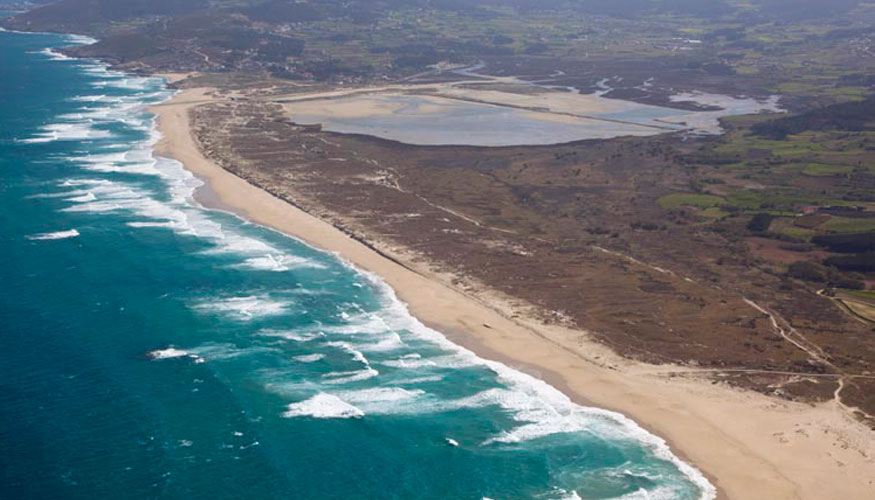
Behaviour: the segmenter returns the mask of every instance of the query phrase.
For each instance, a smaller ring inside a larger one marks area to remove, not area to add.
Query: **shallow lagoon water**
[[[537,380],[459,348],[412,317],[380,280],[351,268],[335,256],[227,214],[205,210],[191,200],[199,182],[174,161],[153,157],[154,125],[144,107],[171,96],[161,80],[120,74],[96,62],[70,60],[49,49],[87,39],[0,32],[0,100],[4,110],[0,132],[0,284],[0,381],[0,463],[3,498],[210,498],[414,499],[709,498],[714,490],[695,469],[675,458],[662,441],[618,414],[572,404],[563,394]]]
[[[761,102],[754,99],[707,95],[683,95],[680,100],[718,104],[723,110],[694,112],[604,98],[599,96],[581,96],[579,106],[552,107],[553,110],[570,114],[557,114],[425,95],[393,93],[389,94],[356,96],[288,104],[292,120],[302,124],[321,124],[324,130],[341,133],[368,135],[415,145],[461,145],[484,146],[545,145],[591,139],[605,139],[623,136],[645,136],[684,130],[698,134],[720,134],[719,119],[725,116],[778,110],[772,101]]]

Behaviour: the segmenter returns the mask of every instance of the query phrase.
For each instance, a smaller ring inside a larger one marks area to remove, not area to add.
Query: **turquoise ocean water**
[[[50,49],[89,40],[63,35],[0,33],[0,405],[0,499],[105,498],[499,500],[522,499],[696,499],[713,497],[713,489],[693,468],[675,458],[661,440],[619,415],[576,405],[544,383],[463,350],[417,322],[381,282],[346,265],[336,257],[226,214],[202,209],[190,199],[199,182],[173,161],[153,157],[151,147],[157,136],[145,106],[171,96],[161,80],[114,73],[98,62],[66,59]]]

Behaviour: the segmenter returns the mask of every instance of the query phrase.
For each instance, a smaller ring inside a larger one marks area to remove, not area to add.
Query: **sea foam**
[[[304,363],[311,363],[316,362],[325,358],[325,355],[320,353],[316,353],[314,354],[294,356],[293,359],[296,361]]]
[[[44,48],[38,52],[48,57],[52,60],[59,61],[70,61],[74,59],[56,51],[50,48]]]
[[[55,240],[72,238],[80,236],[79,230],[74,229],[60,231],[36,234],[27,236],[27,239],[34,240]]]
[[[184,350],[179,349],[172,347],[168,347],[168,348],[150,351],[146,355],[149,359],[158,360],[180,358],[189,358],[193,360],[197,363],[201,363],[205,361],[202,357]]]
[[[568,397],[542,381],[496,362],[484,360],[417,321],[381,279],[352,267],[385,299],[378,312],[355,311],[353,307],[341,312],[338,323],[297,330],[260,330],[257,335],[302,343],[319,339],[321,346],[342,349],[359,368],[322,373],[303,382],[289,381],[299,400],[288,404],[282,417],[359,418],[369,415],[413,414],[420,415],[470,408],[494,407],[511,416],[515,423],[478,444],[482,446],[496,446],[533,441],[564,433],[590,433],[606,439],[634,440],[646,446],[654,455],[672,463],[701,489],[703,498],[714,498],[714,489],[697,470],[674,456],[664,441],[647,432],[621,414],[576,405]],[[221,225],[192,201],[192,193],[200,183],[176,161],[153,157],[151,149],[159,137],[155,134],[126,151],[106,151],[81,156],[74,162],[91,175],[114,175],[110,179],[71,179],[61,184],[76,190],[68,196],[66,211],[94,213],[123,212],[134,220],[126,221],[131,230],[169,230],[203,239],[214,246],[201,255],[240,259],[233,266],[242,269],[285,270],[319,261],[304,260],[248,234],[238,227]],[[145,125],[154,131],[154,120],[131,120],[129,115],[141,112],[144,104],[160,97],[149,90],[154,81],[114,74],[95,66],[89,70],[101,79],[94,86],[108,89],[101,94],[76,98],[91,105],[66,118],[67,122],[47,126],[30,141],[89,140],[106,131],[95,127],[95,123],[120,122],[127,126]],[[189,305],[195,310],[242,321],[290,314],[295,303],[287,294],[241,291],[239,295],[195,298]],[[454,399],[436,396],[415,385],[444,381],[444,373],[462,367],[483,367],[502,385]],[[187,357],[196,361],[229,359],[259,352],[278,353],[266,348],[239,348],[230,344],[215,343],[183,350],[173,347],[149,352],[149,357],[156,360]],[[149,174],[160,179],[171,193],[171,200],[162,199],[155,192],[116,176],[121,173]],[[289,358],[306,364],[327,358],[321,352]],[[412,344],[429,346],[431,354],[406,353],[402,351]],[[139,96],[109,97],[110,89],[142,92]],[[385,379],[387,386],[367,387]],[[374,366],[391,368],[382,374]],[[564,497],[575,498],[573,491]]]
[[[195,309],[205,312],[223,314],[234,319],[245,320],[250,320],[268,316],[273,316],[287,313],[291,301],[274,299],[264,293],[262,295],[252,295],[205,299],[194,305]]]
[[[46,125],[41,128],[39,132],[32,137],[23,139],[18,139],[18,142],[30,144],[45,143],[56,141],[76,141],[106,139],[114,137],[112,133],[106,130],[96,129],[89,123],[81,122],[83,123],[59,123]]]
[[[521,442],[545,437],[559,433],[579,432],[592,429],[602,438],[633,440],[648,448],[656,456],[675,465],[687,478],[699,487],[702,500],[713,499],[716,495],[716,490],[700,471],[675,456],[665,441],[641,428],[637,423],[622,414],[601,409],[581,406],[573,402],[563,393],[541,380],[513,369],[501,363],[480,358],[470,351],[453,343],[440,333],[425,326],[407,311],[407,306],[396,297],[394,291],[380,279],[371,273],[355,269],[364,276],[386,297],[384,310],[397,321],[403,319],[407,330],[413,335],[437,345],[474,365],[482,365],[495,373],[507,389],[491,389],[461,400],[440,402],[416,406],[416,411],[447,411],[455,408],[497,405],[513,413],[521,425],[492,438],[486,442],[505,443]],[[383,410],[391,412],[400,410],[389,406]]]
[[[286,418],[303,417],[307,416],[315,418],[360,418],[365,415],[361,410],[337,397],[326,393],[320,393],[304,401],[289,404],[282,416]]]

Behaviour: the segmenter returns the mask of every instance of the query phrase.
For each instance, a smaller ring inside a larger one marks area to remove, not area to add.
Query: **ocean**
[[[481,359],[418,322],[377,277],[358,271],[336,256],[228,214],[201,208],[191,197],[201,183],[173,160],[152,156],[157,133],[147,106],[170,98],[164,80],[116,73],[97,61],[68,59],[52,49],[91,40],[76,36],[0,32],[0,433],[0,499],[108,498],[498,500],[525,499],[712,499],[715,490],[697,470],[675,457],[663,441],[619,414],[577,405],[549,385],[498,363]]]

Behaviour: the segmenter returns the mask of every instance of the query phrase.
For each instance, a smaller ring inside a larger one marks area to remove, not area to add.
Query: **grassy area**
[[[802,170],[803,174],[811,176],[831,176],[848,174],[853,171],[854,167],[846,165],[834,165],[818,163],[808,163]]]
[[[738,157],[758,152],[763,156],[798,156],[810,154],[823,148],[823,145],[812,141],[809,137],[801,136],[791,136],[784,140],[770,140],[742,134],[729,135],[730,140],[712,149],[715,154],[726,157]]]
[[[725,203],[725,199],[721,197],[712,195],[687,193],[674,193],[663,197],[658,200],[660,207],[667,210],[677,209],[683,206],[690,206],[702,208],[716,207]]]
[[[717,206],[712,206],[702,210],[699,215],[706,218],[713,219],[722,219],[729,216],[730,213],[722,209]]]
[[[814,230],[790,226],[786,226],[781,229],[778,233],[788,236],[801,240],[808,241],[818,233]]]
[[[776,215],[782,215],[789,210],[795,213],[793,209],[808,205],[833,206],[841,206],[854,205],[850,201],[829,197],[822,194],[808,193],[801,190],[784,189],[778,190],[753,190],[747,189],[734,192],[727,197],[726,204],[748,210],[763,209],[774,210]]]
[[[835,86],[833,82],[807,81],[793,81],[780,83],[773,88],[776,93],[788,95],[803,95],[828,97],[838,101],[852,101],[864,99],[869,93],[868,89],[860,87]]]
[[[844,233],[852,233],[872,231],[875,230],[875,218],[854,218],[834,217],[820,227],[823,229],[831,232]]]
[[[771,232],[788,236],[796,239],[808,241],[815,235],[817,234],[817,231],[809,228],[801,227],[795,225],[795,218],[789,217],[783,217],[774,219],[769,228]]]
[[[862,298],[875,300],[875,291],[851,290],[843,289],[842,292],[851,295],[856,296]]]

